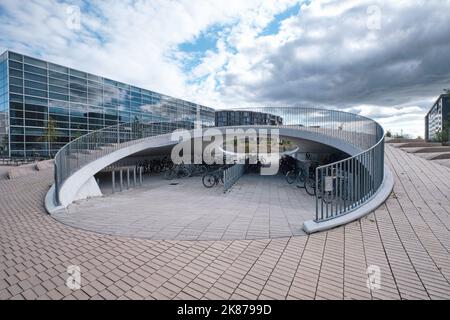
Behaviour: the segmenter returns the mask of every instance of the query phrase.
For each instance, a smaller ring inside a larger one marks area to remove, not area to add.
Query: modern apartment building
[[[214,109],[102,77],[13,52],[7,51],[0,56],[0,151],[2,156],[11,157],[52,156],[63,146],[72,140],[92,131],[116,124],[137,121],[145,123],[156,122],[175,124],[180,122],[180,127],[186,127],[186,121],[194,127],[196,122],[206,126],[214,126],[215,120]]]
[[[215,125],[218,127],[228,126],[251,125],[280,125],[284,123],[282,117],[267,113],[262,112],[250,111],[223,110],[215,112]]]
[[[450,94],[441,94],[433,106],[427,114],[425,118],[425,139],[428,141],[434,141],[437,139],[436,135],[439,131],[441,132],[449,130],[450,120]],[[447,133],[450,135],[450,132]]]

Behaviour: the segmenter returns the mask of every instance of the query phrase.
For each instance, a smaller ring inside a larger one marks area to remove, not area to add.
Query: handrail
[[[300,127],[304,130],[312,131],[346,141],[361,150],[361,152],[346,159],[315,168],[314,183],[316,206],[315,222],[323,222],[346,214],[357,209],[372,199],[382,185],[384,178],[384,131],[381,125],[372,119],[355,114],[337,110],[328,110],[312,108],[290,107],[286,108],[281,107],[234,109],[241,111],[256,111],[282,117],[284,122],[280,127],[289,128]],[[346,178],[333,179],[332,172],[339,172],[338,176],[344,175]]]
[[[134,144],[144,139],[170,133],[177,129],[192,129],[194,125],[190,122],[164,122],[142,123],[134,121],[129,123],[122,123],[91,132],[72,141],[59,150],[55,156],[55,170],[54,174],[55,184],[55,200],[56,204],[60,204],[59,197],[59,191],[66,180],[75,172],[90,162],[100,157],[111,153],[126,146]]]
[[[369,201],[376,193],[380,188],[384,179],[384,142],[385,136],[384,131],[380,125],[381,133],[380,131],[381,138],[375,145],[364,151],[346,159],[329,164],[317,167],[315,171],[316,207],[316,211],[315,222],[323,222],[346,214],[357,209]],[[336,178],[333,177],[333,173],[336,173]]]
[[[241,178],[244,173],[245,169],[245,164],[236,163],[234,164],[223,171],[223,181],[224,185],[223,186],[224,192],[226,192],[231,189],[234,184]]]
[[[316,222],[322,222],[340,216],[354,210],[370,200],[381,186],[384,176],[384,129],[376,122],[366,117],[337,110],[329,110],[313,108],[291,107],[265,107],[261,108],[239,108],[238,111],[252,111],[261,112],[281,117],[283,121],[283,125],[260,124],[256,123],[252,124],[259,127],[264,126],[306,131],[319,134],[339,140],[353,146],[362,152],[348,158],[316,169],[315,179],[316,189]],[[171,133],[176,129],[194,129],[194,123],[186,121],[172,122],[162,122],[142,123],[136,122],[122,123],[91,132],[72,141],[59,150],[55,157],[55,200],[59,205],[59,191],[66,180],[79,169],[98,158],[130,145],[137,143],[143,139]],[[331,182],[329,173],[333,170],[338,171],[347,178]]]

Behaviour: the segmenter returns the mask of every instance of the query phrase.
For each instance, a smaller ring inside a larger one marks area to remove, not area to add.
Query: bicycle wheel
[[[164,173],[164,177],[166,180],[170,180],[174,179],[175,175],[175,172],[172,170],[168,170]]]
[[[316,194],[316,183],[315,179],[314,179],[310,177],[305,182],[305,188],[307,193],[311,196],[315,196]]]
[[[286,175],[286,180],[288,184],[293,184],[297,178],[297,172],[294,170],[289,171]]]
[[[203,186],[207,188],[211,188],[216,184],[216,180],[215,176],[211,174],[206,174],[208,175],[203,176],[202,180]]]
[[[192,174],[190,174],[190,170],[184,166],[180,168],[179,167],[178,175],[179,177],[184,178],[188,177]]]
[[[299,182],[303,183],[304,182],[306,181],[306,171],[303,169],[301,167],[298,175],[298,178]]]

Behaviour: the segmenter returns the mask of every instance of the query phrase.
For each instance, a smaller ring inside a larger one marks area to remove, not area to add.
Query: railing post
[[[112,193],[115,193],[115,171],[113,168],[112,173]]]
[[[123,170],[124,169],[120,168],[120,174],[119,172],[120,176],[120,192],[124,191],[123,190]]]
[[[131,189],[130,188],[130,171],[128,166],[127,168],[127,190]]]

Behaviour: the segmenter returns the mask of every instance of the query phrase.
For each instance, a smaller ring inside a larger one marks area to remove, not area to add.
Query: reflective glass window
[[[47,68],[47,63],[44,61],[29,57],[24,56],[24,63],[31,64],[29,65],[37,66],[43,68]]]
[[[39,97],[46,98],[48,97],[47,91],[38,90],[29,88],[25,88],[25,94]]]
[[[24,70],[30,72],[45,76],[47,76],[47,70],[38,67],[25,64],[24,66]]]
[[[22,70],[23,70],[23,64],[18,62],[12,61],[10,61],[9,64],[10,67],[15,69]]]
[[[26,80],[25,83],[25,87],[32,88],[32,89],[47,90],[47,84],[43,83],[37,82]]]
[[[24,74],[24,78],[28,80],[36,81],[44,83],[47,83],[47,77],[46,77],[39,75],[33,74],[26,72]]]
[[[67,74],[63,74],[58,72],[53,71],[49,71],[49,77],[62,80],[66,80],[67,81],[69,77]]]
[[[23,76],[23,72],[18,70],[12,69],[10,68],[9,72],[10,76],[20,78],[24,77]]]
[[[13,52],[9,52],[9,59],[10,59],[22,62],[23,58],[23,56],[19,54],[17,54]]]

